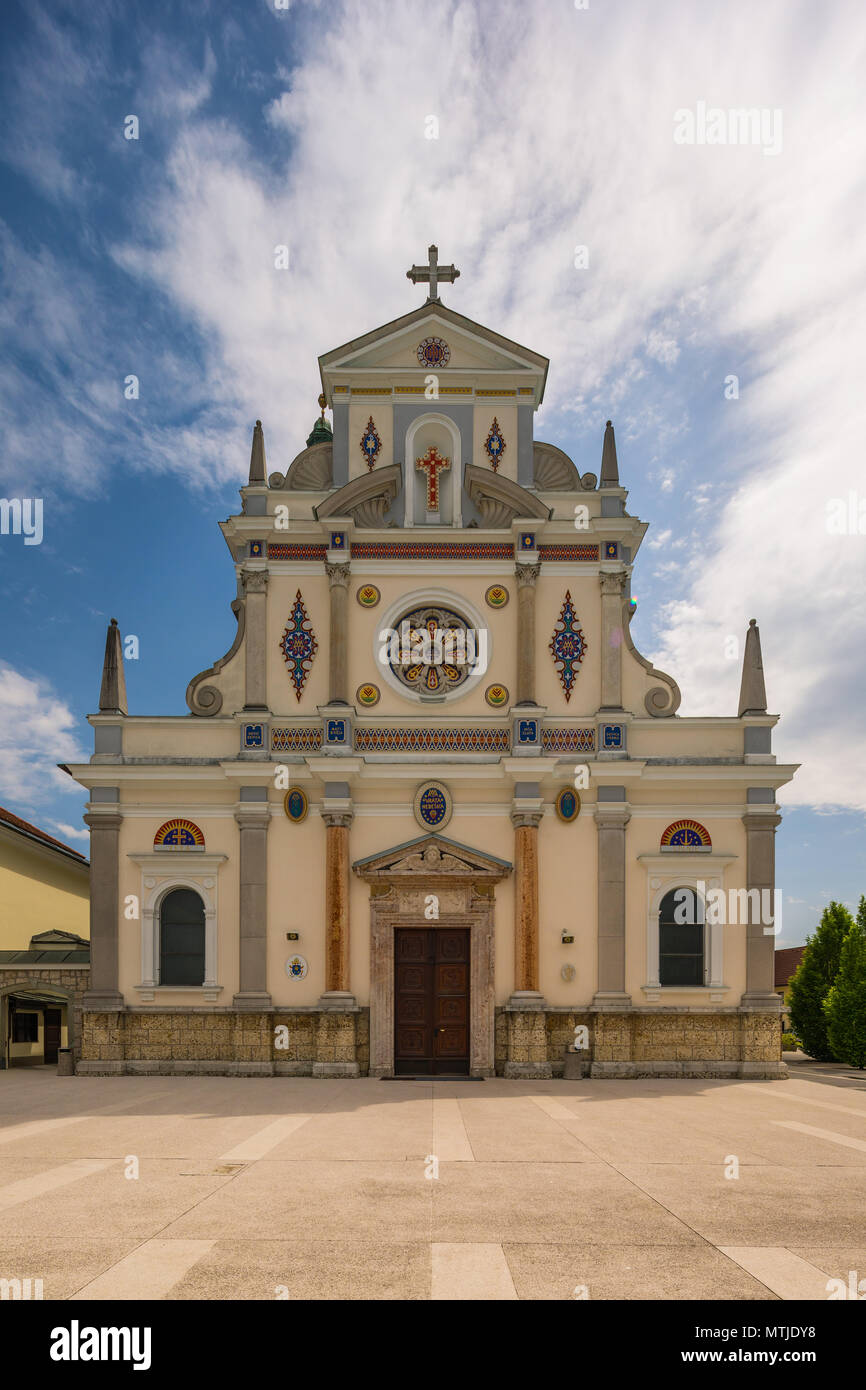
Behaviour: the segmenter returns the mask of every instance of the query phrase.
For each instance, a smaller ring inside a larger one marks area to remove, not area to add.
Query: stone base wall
[[[130,1009],[112,1013],[82,1012],[81,1049],[76,1068],[77,1074],[96,1075],[125,1074],[342,1076],[365,1075],[369,1067],[369,1009],[342,1012],[313,1010],[252,1012],[214,1009]]]
[[[369,1008],[341,1011],[311,1009],[246,1012],[223,1009],[130,1009],[112,1013],[81,1012],[79,1074],[148,1074],[349,1077],[369,1075],[370,1049]],[[781,1033],[778,1013],[738,1009],[710,1013],[685,1010],[607,1010],[515,1009],[507,1006],[495,1010],[495,1069],[498,1077],[547,1079],[562,1077],[579,1027],[587,1030],[588,1049],[580,1055],[592,1078],[667,1077],[781,1079],[788,1073],[781,1059]]]
[[[781,1060],[781,1032],[778,1012],[741,1009],[712,1012],[681,1010],[517,1010],[507,1007],[496,1010],[496,1073],[504,1077],[562,1077],[567,1054],[574,1045],[576,1027],[587,1028],[589,1048],[582,1056],[589,1062],[589,1075],[600,1078],[693,1077],[784,1079],[788,1072]]]

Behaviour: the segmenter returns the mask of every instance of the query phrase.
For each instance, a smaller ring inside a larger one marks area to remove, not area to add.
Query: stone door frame
[[[395,928],[468,928],[470,933],[469,1028],[470,1076],[494,1076],[494,888],[513,868],[509,863],[436,835],[425,835],[411,842],[360,861],[353,866],[356,873],[370,884],[370,1076],[394,1076],[395,1033]],[[438,917],[426,917],[430,895],[435,895]]]

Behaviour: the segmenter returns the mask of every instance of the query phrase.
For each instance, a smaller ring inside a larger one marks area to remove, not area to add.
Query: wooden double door
[[[395,1075],[468,1075],[470,1066],[469,1017],[470,929],[444,928],[397,928],[395,934]]]

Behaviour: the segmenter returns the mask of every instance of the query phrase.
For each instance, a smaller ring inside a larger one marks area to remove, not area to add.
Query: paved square
[[[826,1299],[829,1278],[866,1278],[866,1081],[843,1069],[803,1064],[787,1082],[666,1081],[430,1082],[261,1078],[59,1078],[49,1068],[0,1074],[0,1279],[42,1279],[45,1299],[574,1299],[585,1289],[590,1299]]]

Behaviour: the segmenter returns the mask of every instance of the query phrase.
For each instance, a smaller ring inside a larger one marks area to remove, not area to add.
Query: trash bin
[[[57,1072],[58,1076],[69,1076],[74,1075],[74,1063],[73,1052],[71,1048],[67,1047],[58,1049],[58,1055]]]

